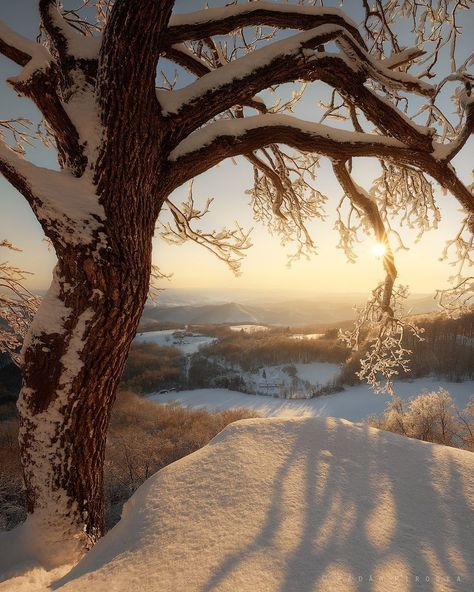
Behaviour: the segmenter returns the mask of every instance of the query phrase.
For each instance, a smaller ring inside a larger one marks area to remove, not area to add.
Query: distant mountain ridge
[[[346,301],[341,299],[313,301],[305,300],[294,300],[277,303],[256,304],[231,302],[206,304],[182,304],[175,306],[170,305],[146,306],[142,318],[142,327],[157,322],[168,323],[199,324],[228,324],[237,323],[300,326],[324,323],[332,323],[353,319],[355,316],[354,305],[361,305],[363,300],[355,301],[348,297]],[[436,309],[436,305],[431,296],[412,297],[407,306],[413,314],[427,313]]]

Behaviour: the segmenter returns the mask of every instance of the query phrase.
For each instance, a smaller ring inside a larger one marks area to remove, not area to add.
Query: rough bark
[[[19,403],[21,448],[27,495],[28,511],[58,533],[65,545],[67,540],[89,547],[103,534],[104,520],[102,487],[105,443],[111,408],[130,344],[135,334],[147,293],[151,260],[151,235],[143,232],[139,246],[135,240],[133,260],[125,260],[124,251],[109,250],[100,260],[82,256],[72,250],[62,258],[56,269],[53,284],[42,304],[25,343],[23,369],[23,387]],[[48,332],[52,314],[63,314],[63,331]]]

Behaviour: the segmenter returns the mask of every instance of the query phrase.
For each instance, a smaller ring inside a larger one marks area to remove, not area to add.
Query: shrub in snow
[[[457,409],[449,393],[444,389],[440,388],[437,392],[426,392],[406,402],[395,396],[382,417],[369,417],[369,423],[375,427],[425,441],[473,450],[474,414],[474,399],[462,412]]]

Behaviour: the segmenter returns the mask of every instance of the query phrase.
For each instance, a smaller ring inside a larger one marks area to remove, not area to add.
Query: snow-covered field
[[[238,331],[242,331],[246,333],[253,333],[262,331],[266,331],[270,328],[269,327],[261,325],[240,324],[242,325],[234,325],[229,327],[229,329],[236,332]]]
[[[202,389],[169,393],[158,395],[150,395],[150,399],[162,403],[174,401],[193,408],[205,408],[211,410],[219,410],[243,407],[249,408],[264,417],[284,417],[329,416],[343,418],[354,421],[364,421],[369,415],[382,414],[391,398],[387,395],[377,395],[366,385],[362,384],[347,388],[343,392],[316,398],[303,400],[288,400],[266,396],[250,395],[225,389]],[[422,378],[411,381],[400,381],[396,383],[396,393],[404,400],[428,390],[437,390],[442,387],[449,391],[459,409],[463,409],[474,392],[474,381],[466,381],[462,383],[453,383],[432,378]]]
[[[315,333],[313,334],[294,334],[290,336],[291,339],[298,340],[315,340],[319,339],[325,335],[322,333]]]
[[[154,331],[141,333],[136,336],[135,341],[139,343],[147,342],[169,347],[175,347],[181,350],[186,356],[197,352],[201,346],[209,344],[216,340],[215,338],[208,336],[195,333],[184,335],[184,331],[180,330],[171,329],[169,330]]]
[[[122,519],[63,579],[54,578],[51,589],[67,592],[113,591],[180,592],[473,592],[474,544],[471,520],[474,497],[472,453],[410,439],[339,419],[302,418],[298,419],[246,420],[230,425],[207,446],[159,471],[141,486],[125,506]],[[34,585],[40,575],[13,579],[4,584],[1,592],[42,592],[46,588]]]

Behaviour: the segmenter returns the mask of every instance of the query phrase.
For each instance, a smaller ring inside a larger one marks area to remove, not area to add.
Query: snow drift
[[[469,452],[416,441],[343,420],[328,418],[243,420],[228,427],[206,447],[165,468],[148,480],[126,504],[122,519],[70,573],[50,586],[63,592],[113,591],[208,592],[214,591],[263,592],[353,591],[448,590],[473,590],[474,542],[471,529],[474,500],[473,457]]]

